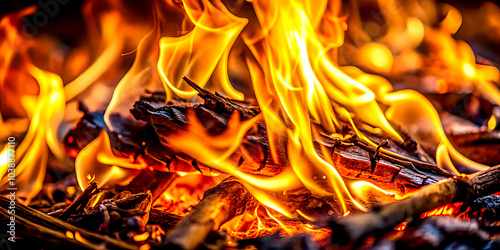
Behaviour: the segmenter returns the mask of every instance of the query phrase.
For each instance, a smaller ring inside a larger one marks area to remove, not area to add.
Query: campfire
[[[499,124],[500,6],[484,0],[469,5],[458,1],[372,1],[162,0],[135,1],[105,0],[67,1],[51,0],[35,2],[23,1],[7,6],[0,19],[0,208],[2,249],[52,249],[56,248],[107,249],[265,249],[436,248],[498,248],[500,220],[500,139]]]

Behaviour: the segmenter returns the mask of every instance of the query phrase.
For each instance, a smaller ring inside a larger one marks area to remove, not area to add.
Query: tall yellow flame
[[[1,47],[8,53],[2,59],[3,62],[0,69],[1,80],[0,85],[6,84],[6,77],[12,66],[12,62],[14,55],[21,58],[23,70],[35,80],[39,87],[39,92],[35,102],[30,101],[26,101],[24,107],[30,119],[30,123],[25,136],[21,142],[15,142],[15,153],[13,157],[16,165],[15,170],[15,186],[9,181],[13,178],[8,178],[8,164],[4,161],[0,166],[0,190],[5,190],[9,187],[13,187],[17,188],[17,197],[24,199],[24,203],[29,203],[34,196],[41,190],[46,171],[49,149],[60,160],[64,159],[65,154],[57,134],[59,124],[62,120],[65,107],[65,98],[62,80],[58,75],[42,70],[32,64],[23,48],[17,50],[13,48],[24,40],[17,32],[17,22],[19,18],[34,10],[28,10],[17,15],[9,16],[2,19],[0,26],[0,30],[8,35],[7,39],[3,40]],[[9,131],[9,127],[2,127],[8,125],[2,122],[0,130]],[[6,144],[1,153],[5,154]]]
[[[178,37],[162,37],[159,42],[160,48],[160,53],[157,67],[169,98],[169,89],[182,98],[189,98],[194,96],[198,93],[193,90],[187,89],[182,80],[182,76],[187,76],[202,87],[206,85],[211,76],[218,81],[224,90],[232,99],[243,100],[243,95],[234,89],[229,82],[227,71],[227,67],[229,51],[241,31],[246,24],[247,20],[232,15],[224,6],[220,1],[216,7],[207,0],[202,0],[200,5],[199,1],[182,1],[187,14],[195,26],[188,34]]]

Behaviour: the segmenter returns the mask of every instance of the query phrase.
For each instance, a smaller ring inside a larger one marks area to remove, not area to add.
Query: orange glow
[[[79,241],[80,242],[85,244],[89,244],[90,243],[87,239],[83,238],[79,232],[77,231],[74,236],[75,236],[75,240]]]
[[[462,204],[463,203],[452,203],[454,204],[450,204],[436,208],[430,211],[421,214],[420,218],[422,219],[427,217],[436,216],[447,216],[456,215],[460,208]]]
[[[151,249],[151,245],[149,244],[143,244],[145,245],[141,245],[139,248],[139,250],[147,250]]]
[[[66,188],[66,192],[70,195],[74,195],[76,191],[76,188],[73,186],[69,186]]]
[[[234,218],[222,226],[221,230],[227,231],[229,235],[238,239],[242,239],[253,238],[261,236],[270,235],[279,232],[283,235],[293,235],[301,233],[308,233],[312,235],[315,240],[324,240],[330,235],[331,231],[325,228],[319,229],[315,229],[309,224],[305,224],[299,221],[281,220],[272,214],[269,210],[259,207],[253,210],[245,212],[244,214]]]
[[[470,64],[464,64],[463,66],[463,70],[466,76],[470,77],[474,77],[475,73],[475,71]]]
[[[175,179],[153,205],[156,207],[161,207],[171,213],[183,216],[187,215],[194,206],[197,205],[202,198],[205,190],[209,189],[216,185],[226,177],[226,175],[214,176],[205,176],[198,173],[191,173],[179,172],[183,174],[181,176],[178,171],[179,176]]]
[[[363,60],[368,68],[376,72],[388,72],[392,67],[393,61],[393,57],[391,53],[387,47],[381,44],[374,43],[370,43],[363,46],[360,51],[361,54],[364,55]]]
[[[296,210],[297,213],[303,217],[310,221],[314,221],[314,219],[306,215],[302,212],[300,210]]]
[[[131,181],[135,176],[139,174],[140,170],[147,167],[138,163],[131,162],[129,158],[118,157],[113,154],[110,143],[108,134],[106,132],[102,131],[97,138],[81,150],[75,161],[75,168],[77,179],[81,189],[83,190],[88,183],[89,177],[98,183],[99,187],[106,185],[125,184]]]
[[[149,232],[145,232],[143,233],[134,235],[133,237],[134,241],[139,242],[147,240],[149,238],[150,234]]]
[[[90,207],[95,207],[100,201],[103,195],[102,191],[101,193],[99,193],[93,196],[91,200],[92,204],[91,202]]]
[[[401,223],[393,229],[396,229],[394,230],[400,231],[404,231],[407,227],[408,223],[407,222],[403,222]]]
[[[74,239],[74,236],[72,232],[68,230],[67,232],[66,230],[66,237],[71,238],[69,239]]]
[[[495,116],[493,114],[488,121],[487,124],[488,129],[490,130],[494,130],[497,124],[497,121]]]
[[[401,200],[407,197],[407,195],[401,196],[394,192],[387,191],[373,184],[366,181],[355,181],[350,184],[350,190],[358,197],[367,197],[367,193],[369,192],[373,192],[379,195],[382,194],[383,196],[387,196],[393,201],[397,200]]]

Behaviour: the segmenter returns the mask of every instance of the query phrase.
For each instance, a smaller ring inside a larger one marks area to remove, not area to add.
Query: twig
[[[215,94],[209,91],[202,88],[194,82],[188,78],[184,76],[183,79],[186,83],[197,91],[199,96],[205,101],[205,105],[211,108],[215,109],[219,108],[224,110],[230,114],[236,111],[240,111],[241,117],[245,119],[249,119],[253,117],[260,112],[254,107],[250,108],[241,106],[222,96],[215,92]]]
[[[37,239],[46,244],[50,244],[50,247],[60,247],[64,245],[71,246],[72,249],[102,249],[102,246],[91,242],[83,243],[71,238],[67,237],[66,234],[61,231],[58,231],[45,226],[31,222],[17,214],[9,215],[7,209],[0,207],[0,216],[4,218],[8,218],[13,215],[16,219],[16,224],[24,226],[24,228],[15,227],[18,231],[17,230],[17,234],[26,240],[32,240],[33,238]],[[15,243],[20,244],[20,241]],[[33,242],[29,243],[33,245]]]
[[[85,239],[92,242],[99,244],[104,243],[105,247],[112,249],[138,249],[138,247],[134,245],[118,240],[93,232],[87,230],[73,225],[56,218],[51,217],[43,213],[18,203],[16,206],[16,214],[17,218],[22,218],[32,223],[33,224],[26,224],[31,230],[31,227],[37,227],[39,226],[51,229],[64,234],[68,231],[70,231],[74,233],[77,232]],[[4,196],[0,195],[0,207],[9,207],[9,199]]]
[[[71,214],[77,210],[77,208],[85,202],[88,202],[89,200],[92,196],[97,190],[97,183],[95,182],[91,182],[85,190],[67,207],[66,207],[58,217],[58,218],[62,220],[66,220]]]

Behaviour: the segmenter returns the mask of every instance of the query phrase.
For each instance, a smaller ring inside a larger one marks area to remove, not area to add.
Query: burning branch
[[[452,177],[424,187],[406,199],[379,207],[367,212],[354,214],[346,217],[338,218],[334,218],[330,217],[327,222],[332,229],[332,242],[338,244],[359,243],[366,237],[370,235],[379,236],[393,228],[403,221],[410,222],[418,218],[421,214],[437,207],[456,202],[461,202],[471,200],[500,191],[500,166],[495,167],[475,174]]]
[[[220,109],[224,110],[225,112],[232,113],[235,111],[240,111],[241,117],[245,119],[249,119],[257,115],[260,111],[254,107],[250,108],[244,107],[240,105],[236,104],[230,100],[218,94],[217,92],[213,93],[209,91],[202,88],[194,82],[185,76],[184,75],[183,79],[187,84],[193,88],[198,92],[198,96],[205,101],[205,105],[215,110]]]
[[[182,219],[170,233],[164,243],[168,248],[176,247],[176,249],[195,249],[202,244],[210,233],[218,230],[221,225],[236,216],[241,214],[247,210],[255,208],[258,204],[257,200],[250,194],[242,184],[231,178],[224,181],[215,187],[205,192],[204,197],[197,206],[193,208],[189,215]]]
[[[90,182],[88,186],[83,192],[80,196],[79,196],[67,207],[66,207],[58,217],[59,219],[64,220],[65,220],[82,205],[85,205],[88,201],[95,193],[99,192],[96,182]]]

